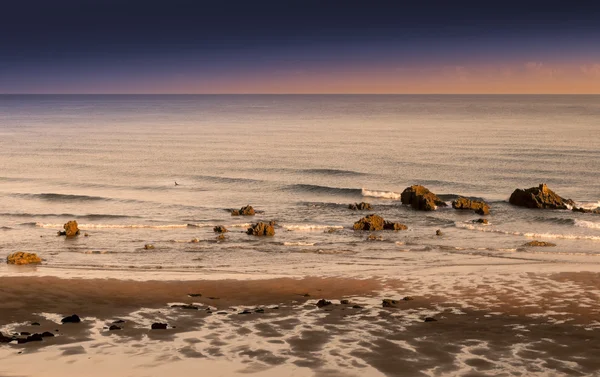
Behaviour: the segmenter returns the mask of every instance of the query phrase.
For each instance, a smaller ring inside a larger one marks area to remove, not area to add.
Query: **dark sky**
[[[10,0],[0,4],[0,93],[121,93],[304,92],[453,92],[535,92],[593,92],[595,81],[600,75],[600,2],[506,1],[453,2],[449,1],[213,1],[19,0]]]

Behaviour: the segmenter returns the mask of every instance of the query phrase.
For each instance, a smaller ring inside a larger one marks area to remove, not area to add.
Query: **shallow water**
[[[324,264],[330,273],[373,268],[373,260],[379,258],[387,265],[403,262],[398,254],[406,251],[503,254],[512,253],[600,254],[600,216],[566,211],[539,211],[513,207],[506,202],[513,189],[535,186],[544,181],[560,195],[591,207],[600,205],[600,96],[0,96],[0,258],[14,251],[31,251],[39,253],[49,266],[65,268],[195,270],[222,273],[294,273],[298,271],[319,271]],[[470,223],[477,215],[448,208],[429,213],[416,212],[401,205],[398,196],[410,184],[423,184],[449,201],[458,194],[489,200],[492,210],[488,227]],[[346,209],[349,203],[365,200],[374,205],[374,211],[387,219],[407,224],[409,231],[381,234],[382,241],[365,241],[366,235],[350,231],[353,222],[365,214]],[[258,239],[242,234],[248,223],[275,219],[279,225],[274,238]],[[69,240],[54,235],[67,220],[76,219],[90,236]],[[254,218],[232,217],[227,210],[250,204],[261,212]],[[558,243],[558,247],[530,250],[521,246],[533,238]],[[225,242],[217,242],[211,226],[222,224],[231,229]],[[154,243],[155,250],[144,250],[145,243]],[[444,235],[436,238],[435,229],[441,229]]]

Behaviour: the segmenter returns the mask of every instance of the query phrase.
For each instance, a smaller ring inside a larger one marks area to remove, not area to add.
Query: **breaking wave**
[[[497,229],[490,228],[486,228],[470,224],[460,223],[455,223],[455,227],[470,230],[493,233],[510,235],[521,236],[532,238],[549,238],[556,239],[579,240],[600,240],[600,236],[579,235],[573,234],[562,234],[544,233],[522,232],[517,232],[505,231]]]
[[[380,198],[389,199],[393,199],[397,200],[401,198],[401,194],[395,192],[389,191],[384,191],[370,190],[363,188],[361,191],[362,196],[369,197]]]

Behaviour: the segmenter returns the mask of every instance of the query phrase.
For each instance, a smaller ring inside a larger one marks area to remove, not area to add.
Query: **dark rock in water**
[[[241,314],[250,314],[253,312],[249,311],[251,310],[245,309],[241,312],[237,314],[243,315]]]
[[[587,213],[600,214],[600,207],[593,209],[587,209],[579,207],[573,207],[572,211],[576,212]]]
[[[203,295],[199,293],[188,293],[188,296],[191,297],[200,297]]]
[[[362,309],[363,307],[357,304],[358,305],[353,305],[352,308],[357,309]]]
[[[527,189],[516,189],[510,197],[509,202],[514,205],[530,208],[547,209],[567,209],[568,205],[573,206],[574,202],[569,199],[565,199],[561,197],[548,188],[546,184],[540,184],[539,187],[534,187]]]
[[[34,253],[20,252],[16,252],[7,256],[7,264],[23,265],[26,264],[38,264],[42,262],[40,257]]]
[[[383,299],[382,302],[382,306],[385,307],[397,307],[395,306],[399,303],[395,300],[389,299]]]
[[[402,299],[402,300],[406,301],[410,301],[414,300],[414,298],[410,296],[407,296]]]
[[[27,336],[26,341],[27,342],[39,341],[43,341],[43,339],[42,335],[38,333],[34,333],[34,334]]]
[[[28,336],[32,334],[29,332],[21,332],[20,335],[23,336]]]
[[[332,304],[331,302],[324,299],[320,299],[316,304],[317,307],[320,308],[331,305]]]
[[[405,230],[408,228],[404,225],[399,223],[394,223],[389,221],[385,221],[382,217],[372,214],[362,218],[358,221],[354,223],[353,228],[355,230],[377,231],[384,230]]]
[[[257,308],[253,311],[256,313],[261,314],[265,312],[264,308]]]
[[[443,234],[441,230],[439,229],[436,230],[436,235],[438,236],[442,236]]]
[[[8,343],[12,341],[13,341],[13,339],[12,337],[8,337],[3,334],[0,331],[0,343]]]
[[[438,320],[432,317],[426,317],[424,320],[424,322],[435,322]]]
[[[113,325],[110,326],[108,330],[111,331],[121,330],[122,328],[118,326],[113,324]]]
[[[40,323],[36,322],[34,322],[30,324],[32,325],[30,326],[40,326]]]
[[[171,305],[171,308],[177,308],[189,310],[198,310],[199,308],[198,306],[191,304],[174,304],[176,305]]]
[[[248,205],[244,207],[243,207],[239,210],[233,210],[231,213],[232,216],[253,216],[255,215],[255,211],[252,206]]]
[[[167,326],[169,326],[165,323],[154,323],[151,325],[151,329],[154,330],[163,329],[167,329]]]
[[[525,244],[524,245],[524,246],[537,247],[552,247],[556,246],[556,244],[548,242],[533,240],[535,241],[531,241]]]
[[[118,324],[125,323],[125,321],[121,319],[119,319],[114,321],[113,320],[112,324]]]
[[[65,317],[60,321],[63,323],[80,323],[81,321],[80,317],[78,315],[74,314],[73,315]]]
[[[76,236],[80,234],[80,229],[79,231],[78,225],[76,221],[70,221],[65,224],[64,225],[64,235],[68,237],[72,237]]]
[[[217,241],[222,241],[226,240],[226,238],[224,234],[219,234],[216,238]]]
[[[41,336],[44,337],[54,337],[55,335],[53,333],[46,331],[42,333]]]
[[[144,247],[144,249],[148,250],[155,249],[154,245],[150,244],[145,244]]]
[[[464,197],[460,197],[452,202],[452,206],[454,209],[469,210],[474,210],[477,214],[482,215],[488,215],[490,208],[488,204],[482,201],[476,200],[472,200]]]
[[[419,185],[414,185],[405,189],[401,194],[401,202],[406,205],[411,205],[411,207],[417,210],[429,211],[433,211],[438,207],[445,207],[448,205],[433,193],[429,191],[426,187]]]
[[[250,228],[248,228],[247,233],[248,235],[263,236],[274,236],[275,234],[274,226],[269,223],[269,224],[261,222],[255,224]]]
[[[213,231],[216,233],[225,233],[229,231],[225,228],[225,226],[220,225],[213,227]]]
[[[352,210],[372,210],[372,207],[370,203],[362,202],[360,203],[358,203],[350,204],[348,208]]]
[[[349,305],[350,303],[350,301],[346,299],[342,299],[344,300],[340,300],[340,304],[345,305]]]
[[[489,224],[489,221],[486,219],[479,218],[481,219],[472,220],[473,223],[478,223],[486,225]]]

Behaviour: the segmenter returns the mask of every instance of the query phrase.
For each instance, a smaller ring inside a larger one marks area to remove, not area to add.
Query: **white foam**
[[[324,225],[316,224],[290,224],[288,225],[282,225],[282,227],[288,231],[318,231],[330,229],[342,229],[345,227],[341,226]]]
[[[576,202],[575,206],[579,208],[582,208],[592,210],[598,208],[600,208],[600,201],[595,201],[597,202]]]
[[[284,242],[283,245],[286,246],[313,246],[317,243],[313,242]]]
[[[80,224],[77,226],[81,229],[125,229],[129,228],[134,229],[165,229],[186,228],[190,226],[193,227],[208,227],[213,225],[203,224],[169,224],[159,225],[137,224]],[[36,227],[47,228],[55,228],[62,229],[64,224],[40,223],[36,223]]]
[[[400,199],[401,195],[401,194],[395,192],[387,191],[382,191],[370,190],[363,188],[362,189],[362,196],[369,197],[381,198],[390,199]]]
[[[576,219],[574,223],[575,225],[576,226],[585,228],[596,229],[600,229],[600,223]]]
[[[534,233],[530,232],[526,233],[505,231],[497,229],[479,227],[471,224],[455,223],[455,227],[459,228],[484,232],[496,233],[501,234],[521,236],[532,238],[548,238],[557,239],[580,240],[600,240],[600,236],[577,235],[575,234],[563,234],[541,233]]]

